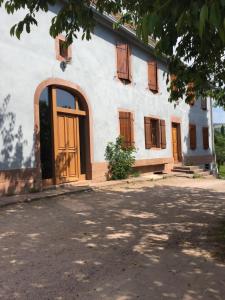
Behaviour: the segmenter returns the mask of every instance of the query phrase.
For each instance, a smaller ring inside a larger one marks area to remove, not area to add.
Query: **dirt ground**
[[[33,299],[129,300],[133,299],[154,300],[168,300],[173,299],[192,300],[225,299],[225,181],[210,179],[195,179],[172,178],[154,182],[147,182],[104,188],[95,191],[6,207],[0,210],[0,299]]]

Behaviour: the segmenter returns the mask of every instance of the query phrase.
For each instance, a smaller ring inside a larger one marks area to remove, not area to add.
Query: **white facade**
[[[119,128],[118,113],[121,108],[132,111],[134,115],[134,132],[135,144],[138,150],[136,156],[137,160],[161,158],[168,158],[173,156],[171,138],[171,117],[181,118],[181,130],[182,152],[183,156],[207,156],[212,154],[210,103],[208,99],[208,111],[202,110],[200,100],[192,107],[182,102],[176,106],[168,102],[168,96],[165,71],[166,67],[162,62],[158,62],[158,71],[159,93],[153,94],[148,87],[147,61],[151,58],[151,54],[140,47],[130,43],[132,51],[131,59],[132,75],[132,83],[125,85],[117,78],[116,65],[116,41],[127,41],[117,33],[112,30],[101,25],[97,25],[90,41],[76,39],[72,46],[72,61],[63,72],[60,62],[56,60],[55,41],[49,34],[49,23],[55,12],[42,13],[38,16],[39,24],[37,28],[35,27],[30,34],[23,33],[20,40],[10,36],[9,32],[12,25],[20,19],[23,13],[13,16],[9,15],[1,8],[0,13],[0,30],[1,34],[0,45],[0,64],[1,68],[0,93],[0,115],[2,110],[3,101],[6,96],[11,96],[6,110],[14,115],[15,119],[14,132],[20,127],[23,134],[21,142],[23,142],[22,153],[18,154],[15,149],[11,152],[8,161],[4,161],[4,152],[0,158],[0,168],[3,170],[15,168],[35,167],[35,161],[33,148],[34,120],[34,94],[39,84],[48,78],[57,78],[73,82],[81,87],[88,99],[91,110],[93,125],[93,163],[104,162],[105,147],[109,141],[114,141],[119,134]],[[144,122],[144,116],[158,116],[166,121],[166,133],[167,145],[166,149],[145,149]],[[197,149],[193,151],[189,149],[189,123],[197,124]],[[209,126],[209,150],[203,150],[202,127]],[[0,138],[0,149],[4,150],[5,142],[1,133]],[[9,126],[6,119],[4,124],[0,124],[2,132],[4,126]],[[19,139],[15,137],[12,142],[13,146]]]

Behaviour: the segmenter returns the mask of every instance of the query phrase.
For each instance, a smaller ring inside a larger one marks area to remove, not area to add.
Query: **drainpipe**
[[[211,135],[212,139],[211,140],[212,146],[213,162],[212,171],[214,176],[215,175],[217,178],[218,174],[218,170],[216,160],[215,143],[214,135],[213,118],[213,101],[211,97],[210,99],[210,114],[211,130]]]

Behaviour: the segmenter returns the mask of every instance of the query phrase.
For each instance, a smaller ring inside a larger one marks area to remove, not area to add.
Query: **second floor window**
[[[148,84],[149,88],[152,92],[157,93],[158,91],[158,73],[157,62],[155,61],[149,61],[148,64]]]
[[[131,63],[130,58],[131,60],[131,50],[129,45],[125,43],[117,43],[116,47],[117,53],[117,72],[118,78],[122,80],[127,82],[131,82]]]
[[[72,52],[71,45],[69,46],[67,46],[65,37],[62,35],[60,35],[56,37],[55,41],[56,55],[56,59],[60,61],[66,61],[71,60],[72,56]]]

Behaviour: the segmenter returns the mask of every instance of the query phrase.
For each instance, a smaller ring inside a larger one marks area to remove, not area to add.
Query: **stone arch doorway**
[[[35,111],[36,127],[36,142],[38,167],[40,171],[40,178],[43,186],[77,181],[87,179],[91,179],[91,165],[90,132],[90,116],[89,107],[84,95],[79,87],[71,83],[60,80],[48,80],[40,85],[35,95],[35,103],[36,107]]]

